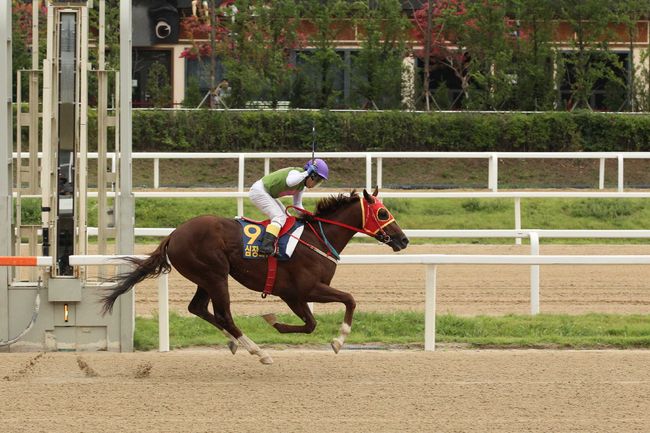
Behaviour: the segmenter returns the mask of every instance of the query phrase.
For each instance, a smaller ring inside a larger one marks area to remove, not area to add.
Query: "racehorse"
[[[233,355],[240,344],[264,364],[272,364],[272,358],[236,327],[231,314],[228,286],[228,274],[249,289],[260,292],[265,288],[267,258],[243,259],[242,226],[237,220],[207,215],[193,218],[180,225],[145,259],[128,258],[135,266],[133,271],[118,275],[114,280],[117,284],[102,298],[104,314],[111,311],[117,298],[145,279],[170,271],[172,266],[183,276],[197,285],[197,290],[188,307],[190,312],[212,324],[224,333],[229,340],[228,345]],[[306,228],[290,260],[277,263],[277,272],[272,294],[281,298],[305,324],[295,325],[279,323],[273,314],[264,315],[265,320],[280,333],[310,333],[316,328],[316,321],[308,305],[309,302],[325,303],[340,302],[345,305],[345,316],[337,337],[330,343],[337,354],[351,330],[353,314],[357,304],[351,294],[332,288],[330,284],[336,269],[338,254],[349,242],[356,232],[365,233],[390,246],[395,252],[407,247],[409,241],[389,211],[377,197],[377,187],[371,196],[364,188],[362,196],[353,191],[348,195],[331,196],[318,201],[315,214],[302,210]],[[207,309],[211,300],[213,313]]]

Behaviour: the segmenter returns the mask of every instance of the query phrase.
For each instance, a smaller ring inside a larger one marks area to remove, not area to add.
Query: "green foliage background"
[[[311,148],[312,125],[316,125],[319,151],[515,151],[528,152],[603,151],[650,151],[650,116],[644,115],[583,112],[510,113],[432,112],[428,113],[389,111],[381,112],[287,111],[141,111],[135,110],[133,117],[133,144],[136,151],[213,151],[217,152],[306,150]],[[97,135],[90,131],[90,141]]]

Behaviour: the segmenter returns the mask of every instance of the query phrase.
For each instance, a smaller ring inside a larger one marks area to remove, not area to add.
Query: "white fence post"
[[[515,197],[514,208],[515,226],[515,230],[520,231],[521,229],[521,197]],[[521,237],[516,237],[515,240],[515,244],[520,246],[522,242]]]
[[[372,158],[370,154],[369,154],[367,155],[366,156],[366,189],[370,192],[372,189]]]
[[[160,185],[160,180],[159,182],[160,177],[159,162],[159,158],[154,158],[154,177],[153,181],[154,185],[154,189],[158,189]]]
[[[539,265],[531,265],[530,270],[530,291],[531,315],[537,315],[540,311],[540,269]],[[530,232],[529,234],[531,251],[531,255],[539,255],[540,251],[539,244],[539,235],[535,232]]]
[[[426,265],[425,304],[425,351],[435,351],[436,318],[436,265]]]
[[[159,352],[167,352],[170,350],[169,343],[169,305],[168,282],[168,273],[162,273],[158,278],[158,299],[159,321]]]
[[[623,193],[624,189],[624,158],[622,154],[619,154],[617,158],[618,160],[618,191]]]
[[[377,159],[376,157],[377,171],[376,175],[377,177],[377,186],[381,189],[383,189],[383,166],[382,157],[378,157]]]
[[[238,192],[243,193],[244,191],[244,185],[245,163],[244,154],[239,154],[238,161]],[[240,196],[237,199],[237,211],[239,216],[244,216],[244,198]]]
[[[498,188],[498,156],[496,153],[492,153],[489,159],[488,188],[492,190],[493,192],[497,192]]]
[[[599,169],[599,189],[604,189],[605,183],[605,171],[606,159],[604,158],[600,158]]]

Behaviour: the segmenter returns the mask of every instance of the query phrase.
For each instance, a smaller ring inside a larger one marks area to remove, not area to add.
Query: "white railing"
[[[629,159],[650,159],[650,152],[464,152],[320,152],[317,156],[329,159],[346,158],[356,158],[365,160],[365,188],[369,190],[375,185],[383,188],[383,159],[421,158],[426,159],[485,159],[488,163],[488,172],[487,187],[491,192],[472,191],[468,192],[448,191],[444,192],[406,191],[382,191],[383,198],[514,198],[514,207],[515,231],[521,229],[521,198],[650,198],[650,192],[636,191],[624,191],[624,160]],[[603,191],[605,183],[605,162],[609,159],[616,159],[618,171],[616,192],[592,191],[498,191],[498,162],[504,159],[591,159],[600,161],[598,189]],[[270,173],[270,159],[302,158],[306,160],[312,157],[310,153],[300,152],[258,153],[148,152],[133,152],[132,159],[153,159],[154,181],[154,189],[160,188],[160,159],[238,159],[237,191],[133,191],[135,198],[235,198],[237,202],[237,214],[244,216],[244,202],[248,195],[244,176],[246,159],[264,159],[264,174]],[[319,198],[329,196],[333,192],[306,192],[304,198]],[[114,172],[116,161],[114,153],[108,153]],[[376,166],[376,177],[373,183],[373,160]],[[89,153],[89,158],[97,158],[97,153]],[[89,192],[88,197],[95,197],[97,192]],[[26,158],[28,153],[22,153]]]
[[[365,189],[371,189],[375,184],[383,189],[383,160],[388,159],[485,159],[488,165],[487,188],[494,192],[498,191],[498,168],[500,160],[509,159],[586,159],[599,161],[599,168],[598,189],[605,189],[605,164],[607,160],[617,160],[617,191],[622,192],[624,188],[624,161],[632,159],[650,159],[650,152],[319,152],[317,156],[326,159],[360,159],[365,161]],[[264,174],[270,173],[270,159],[291,159],[295,158],[307,160],[312,157],[310,152],[276,152],[272,153],[236,152],[133,152],[131,156],[135,159],[145,159],[153,161],[153,187],[157,190],[160,186],[160,159],[238,159],[238,191],[243,192],[245,188],[244,179],[245,161],[253,159],[264,159]],[[115,153],[110,152],[106,155],[112,161],[112,170],[115,171],[116,161]],[[87,157],[97,159],[97,152],[89,152]],[[373,161],[376,165],[376,172],[374,182],[372,173]],[[30,154],[23,152],[20,157],[27,158]],[[13,158],[18,157],[14,151]]]
[[[650,255],[549,255],[545,256],[535,255],[526,256],[514,255],[400,255],[347,255],[341,256],[340,265],[371,265],[382,264],[391,265],[420,264],[426,266],[425,293],[425,324],[424,347],[425,351],[435,351],[436,292],[437,288],[436,275],[436,265],[466,264],[485,265],[583,265],[650,265]],[[162,274],[158,281],[159,293],[159,351],[169,351],[168,281],[166,274]],[[124,264],[124,256],[99,256],[70,256],[70,265],[117,265]],[[539,305],[539,292],[535,294],[531,293],[531,305],[534,301]],[[131,256],[142,258],[147,256]]]

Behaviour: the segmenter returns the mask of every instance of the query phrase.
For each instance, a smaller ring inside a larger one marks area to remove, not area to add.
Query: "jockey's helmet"
[[[307,170],[309,166],[313,164],[315,167],[315,173],[323,179],[328,180],[329,169],[325,161],[321,159],[316,159],[312,160],[308,160],[303,169]]]

